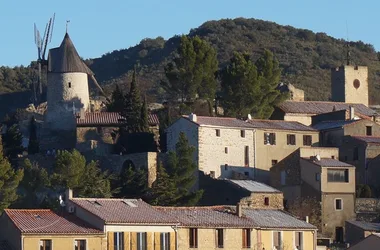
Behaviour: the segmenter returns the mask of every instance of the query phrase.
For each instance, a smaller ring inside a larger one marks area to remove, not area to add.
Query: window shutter
[[[153,241],[153,232],[147,232],[146,240],[147,246],[147,250],[154,250]]]
[[[130,250],[130,244],[131,246],[130,241],[130,233],[128,232],[124,232],[124,250]]]
[[[296,145],[296,137],[294,134],[292,137],[292,145]]]
[[[277,246],[278,248],[279,244],[278,232],[273,232],[273,244],[276,248]]]
[[[300,232],[295,232],[295,243],[296,247],[299,247],[300,245]]]
[[[129,233],[131,234],[131,249],[129,250],[137,250],[137,234],[138,233],[134,232]]]
[[[109,232],[107,233],[108,249],[110,250],[114,250],[114,232]]]
[[[170,250],[176,250],[176,233],[174,232],[170,232]]]
[[[246,241],[247,243],[246,238],[247,240],[246,236],[247,237],[246,233],[246,229],[242,229],[242,247],[245,248],[247,247]]]
[[[291,143],[290,138],[291,138],[290,134],[287,134],[287,145],[290,145]]]
[[[264,145],[267,145],[269,141],[269,133],[264,133]]]
[[[345,182],[349,182],[349,173],[347,169],[344,171],[344,174]]]
[[[154,235],[154,249],[156,250],[160,250],[160,243],[161,237],[160,232],[155,232]]]

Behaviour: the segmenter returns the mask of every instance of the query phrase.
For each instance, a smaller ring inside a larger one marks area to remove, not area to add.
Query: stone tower
[[[56,48],[50,49],[48,60],[47,94],[47,113],[45,117],[45,122],[48,128],[52,130],[74,130],[76,125],[76,114],[89,109],[89,99],[88,76],[94,75],[92,72],[80,58],[67,32],[60,46]]]
[[[337,68],[333,68],[331,71],[331,93],[332,101],[337,102],[356,103],[360,103],[368,106],[369,102],[368,87],[368,68],[365,66],[344,65]]]

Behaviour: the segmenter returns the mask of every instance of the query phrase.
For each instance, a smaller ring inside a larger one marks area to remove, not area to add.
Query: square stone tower
[[[344,65],[337,68],[333,68],[331,71],[331,93],[332,101],[336,102],[355,103],[360,103],[368,106],[369,102],[368,85],[368,68],[365,66]]]

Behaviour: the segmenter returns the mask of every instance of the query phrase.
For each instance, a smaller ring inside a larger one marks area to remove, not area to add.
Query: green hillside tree
[[[273,112],[275,105],[286,99],[287,95],[281,93],[276,89],[280,79],[281,71],[278,62],[270,51],[265,50],[264,55],[257,60],[255,65],[251,60],[249,55],[235,52],[228,65],[220,72],[221,81],[222,99],[221,103],[225,111],[225,116],[244,118],[250,113],[254,118],[264,119],[268,119]]]
[[[11,165],[9,161],[4,156],[1,152],[0,155],[0,213],[1,213],[18,199],[17,190],[20,182],[23,178],[23,174],[24,174],[22,169],[15,170]]]
[[[180,45],[177,49],[177,55],[173,60],[165,66],[165,74],[168,81],[161,81],[162,86],[170,96],[172,100],[176,101],[180,99],[182,103],[195,99],[197,94],[201,98],[213,101],[215,97],[217,83],[215,75],[218,69],[218,63],[216,55],[216,52],[211,45],[197,36],[192,38],[185,35],[181,37]]]
[[[112,93],[111,98],[111,102],[106,105],[107,107],[107,111],[110,112],[119,112],[119,113],[123,111],[123,109],[125,102],[125,96],[117,83],[114,90]]]
[[[255,106],[255,101],[260,95],[260,89],[258,79],[257,68],[250,59],[249,55],[241,53],[235,52],[228,65],[220,71],[222,98],[221,103],[224,109],[224,115],[232,117],[246,117]]]
[[[35,154],[39,152],[39,142],[37,136],[37,131],[36,122],[34,116],[31,119],[29,127],[29,139],[28,150],[28,154]]]
[[[124,165],[118,179],[119,197],[124,198],[140,198],[145,196],[148,188],[147,181],[147,171],[142,168],[138,169],[135,167],[131,161],[127,161]]]

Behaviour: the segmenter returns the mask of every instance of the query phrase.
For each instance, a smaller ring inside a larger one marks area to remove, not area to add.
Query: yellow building
[[[104,233],[85,222],[70,214],[64,213],[60,215],[50,210],[42,209],[6,209],[0,218],[0,240],[6,241],[11,250],[53,250],[62,250],[66,249],[81,250],[91,249],[92,250],[103,250],[107,249]]]
[[[249,249],[280,249],[284,250],[291,249],[314,250],[316,245],[316,228],[310,224],[295,218],[280,210],[261,209],[257,209],[238,206],[214,206],[210,207],[158,207],[158,209],[177,219],[179,223],[177,231],[177,250],[203,249],[201,250],[221,249],[236,250]]]
[[[176,229],[178,224],[175,219],[149,205],[140,199],[121,199],[73,198],[71,190],[66,193],[66,206],[69,211],[85,221],[92,224],[97,228],[103,231],[106,235],[106,246],[108,250],[176,250]]]

